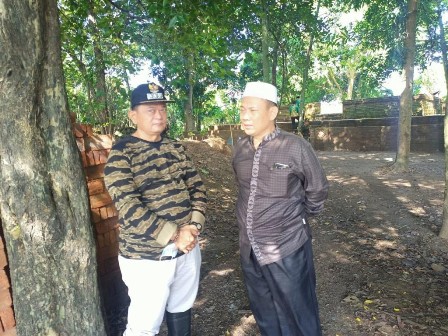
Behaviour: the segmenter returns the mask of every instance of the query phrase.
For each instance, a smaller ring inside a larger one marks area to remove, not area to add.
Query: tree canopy
[[[131,89],[130,78],[144,68],[149,78],[154,78],[166,88],[176,102],[172,107],[170,126],[175,135],[185,131],[199,131],[210,124],[232,122],[238,118],[235,112],[235,98],[248,80],[267,80],[278,86],[281,104],[286,104],[302,93],[304,103],[311,102],[376,97],[389,93],[381,86],[392,71],[402,71],[405,63],[405,49],[407,1],[368,0],[248,0],[239,2],[194,0],[190,1],[168,0],[157,2],[144,0],[134,3],[122,0],[59,0],[64,67],[70,106],[80,120],[95,124],[102,132],[113,132],[127,126],[128,95]],[[429,0],[420,3],[417,19],[416,59],[420,69],[424,70],[433,62],[440,62],[440,42],[437,16],[438,0]],[[416,89],[426,84],[422,80]]]

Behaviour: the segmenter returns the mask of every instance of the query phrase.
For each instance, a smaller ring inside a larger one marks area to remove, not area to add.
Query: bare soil
[[[388,167],[395,157],[395,153],[379,152],[317,152],[330,182],[330,192],[324,212],[311,220],[318,286],[321,319],[324,336],[379,335],[422,335],[426,336],[448,335],[448,242],[437,237],[442,221],[442,206],[444,194],[444,154],[411,154],[409,173],[401,174],[392,173]],[[238,230],[235,222],[234,209],[237,190],[230,162],[231,158],[229,149],[217,140],[209,140],[208,144],[203,141],[184,141],[185,146],[207,186],[209,202],[206,230],[201,237],[203,261],[199,295],[194,306],[192,327],[194,336],[253,336],[260,335],[249,307],[239,262],[238,241]],[[167,336],[166,327],[163,325],[160,335]]]

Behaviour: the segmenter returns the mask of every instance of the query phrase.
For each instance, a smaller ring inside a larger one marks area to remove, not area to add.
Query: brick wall
[[[310,123],[311,142],[316,150],[332,151],[337,150],[362,151],[396,151],[397,146],[398,118],[373,118],[369,119],[316,120]],[[413,116],[411,130],[411,151],[416,152],[444,152],[444,135],[443,124],[444,116],[440,115],[433,115],[431,116]],[[225,140],[227,144],[236,143],[239,137],[245,136],[244,132],[239,125],[217,125],[209,128],[209,136],[220,137]],[[291,122],[277,122],[280,128],[291,133]]]
[[[375,118],[373,119],[350,119],[338,120],[316,121],[311,122],[311,142],[315,149],[329,151],[338,150],[361,151],[397,151],[398,118]],[[443,124],[444,116],[438,115],[431,116],[413,116],[411,130],[411,151],[416,152],[443,152],[444,148],[444,137]]]
[[[390,97],[385,97],[351,100],[347,100],[343,101],[343,119],[373,118],[394,117],[398,117],[400,108],[400,96],[388,96]],[[440,99],[431,95],[424,94],[420,94],[413,97],[413,115],[418,116],[427,116],[437,114],[442,114],[442,108]]]
[[[351,100],[347,100],[343,101],[343,119],[369,118],[396,117],[399,115],[400,103],[399,105],[400,99],[398,96],[391,96],[389,97],[373,98],[365,99]]]

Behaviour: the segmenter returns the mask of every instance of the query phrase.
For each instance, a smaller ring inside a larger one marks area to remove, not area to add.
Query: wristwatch
[[[202,224],[197,222],[192,221],[191,220],[190,225],[193,225],[198,229],[196,230],[201,231],[203,227]]]

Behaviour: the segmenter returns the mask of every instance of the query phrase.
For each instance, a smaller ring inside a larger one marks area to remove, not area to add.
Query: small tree
[[[448,239],[448,114],[445,112],[444,123],[444,136],[445,158],[445,190],[443,210],[443,222],[441,230],[439,236],[445,239]],[[444,71],[446,85],[448,89],[448,56],[447,47],[443,22],[442,17],[443,9],[442,0],[439,0],[438,7],[438,18],[440,33],[440,43],[442,52]],[[446,102],[448,104],[448,96]]]
[[[417,13],[419,0],[408,0],[408,10],[406,22],[405,55],[405,60],[404,69],[406,81],[406,86],[400,97],[399,131],[398,138],[398,145],[394,169],[397,171],[407,171],[409,164],[410,145],[411,139],[411,123],[412,115],[413,93],[414,68],[416,49],[416,41]]]
[[[105,335],[105,328],[100,308],[93,234],[90,222],[88,198],[80,161],[70,124],[63,78],[60,50],[60,35],[56,0],[38,0],[32,1],[12,0],[2,1],[0,5],[0,70],[0,199],[1,220],[4,231],[10,267],[18,335]]]

